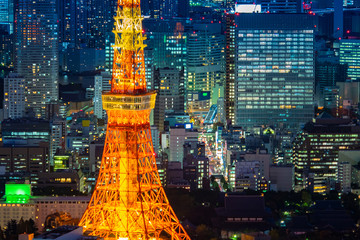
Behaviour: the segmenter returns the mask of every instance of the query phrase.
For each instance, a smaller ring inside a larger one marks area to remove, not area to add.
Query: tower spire
[[[147,46],[142,42],[146,39],[143,35],[142,30],[142,21],[140,5],[140,0],[118,0],[117,12],[115,18],[115,27],[113,31],[115,35],[114,53],[113,70],[111,91],[112,93],[137,94],[146,92],[145,68],[144,61],[144,48]]]
[[[190,240],[171,207],[163,189],[157,169],[155,155],[152,142],[149,118],[151,110],[155,107],[156,93],[146,91],[144,59],[144,37],[142,33],[142,21],[140,7],[140,0],[118,0],[118,7],[115,19],[115,37],[113,71],[110,92],[103,94],[103,108],[107,111],[108,119],[106,136],[102,160],[95,189],[88,206],[78,225],[83,226],[85,234],[102,237],[106,240],[153,240],[157,239]]]

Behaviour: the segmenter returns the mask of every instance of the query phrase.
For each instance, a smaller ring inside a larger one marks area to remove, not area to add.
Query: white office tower
[[[26,104],[26,108],[31,109],[37,118],[44,118],[46,114],[46,104],[58,101],[58,70],[59,66],[58,53],[58,31],[56,5],[56,0],[34,0],[30,1],[26,0],[19,0],[15,15],[16,30],[15,41],[16,53],[15,68],[17,72],[25,78],[25,86],[27,87],[25,96]]]
[[[13,119],[20,118],[24,116],[25,108],[25,93],[26,89],[25,84],[25,79],[18,74],[16,73],[10,73],[4,80],[4,119],[8,119],[9,118]]]
[[[104,119],[106,114],[104,110],[103,111],[102,100],[102,92],[105,91],[110,91],[111,89],[110,80],[111,82],[111,74],[108,72],[101,72],[101,74],[96,76],[95,77],[94,86],[95,84],[94,91],[94,101],[93,99],[94,105],[94,114],[100,119]]]

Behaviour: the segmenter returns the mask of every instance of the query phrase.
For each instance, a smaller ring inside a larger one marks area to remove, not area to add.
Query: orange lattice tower
[[[142,29],[142,21],[140,9],[140,0],[118,0],[118,8],[115,20],[115,37],[113,72],[111,84],[111,92],[103,94],[103,107],[107,110],[108,120],[106,138],[101,166],[95,189],[90,202],[79,224],[87,234],[101,237],[105,239],[128,240],[175,239],[190,240],[170,205],[161,184],[157,169],[152,142],[149,119],[150,113],[155,105],[156,92],[147,92],[146,88],[144,58],[144,49]]]

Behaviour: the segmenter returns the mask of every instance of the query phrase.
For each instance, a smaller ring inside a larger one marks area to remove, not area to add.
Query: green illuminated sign
[[[31,185],[29,184],[5,184],[5,193],[6,203],[26,203],[29,201],[31,194]]]
[[[203,96],[207,96],[209,94],[207,93],[203,93]]]

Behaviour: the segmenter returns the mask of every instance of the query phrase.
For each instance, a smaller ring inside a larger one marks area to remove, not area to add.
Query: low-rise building
[[[85,211],[90,200],[90,196],[63,196],[59,197],[53,196],[31,196],[30,184],[7,184],[4,198],[0,200],[0,225],[5,227],[9,220],[13,219],[19,221],[22,217],[24,220],[33,219],[38,229],[42,231],[45,226],[46,218],[50,215],[59,212],[66,213],[74,219],[80,220],[80,219]]]
[[[273,165],[271,166],[270,167],[270,189],[274,191],[284,191],[288,192],[294,190],[294,166],[292,165]]]

